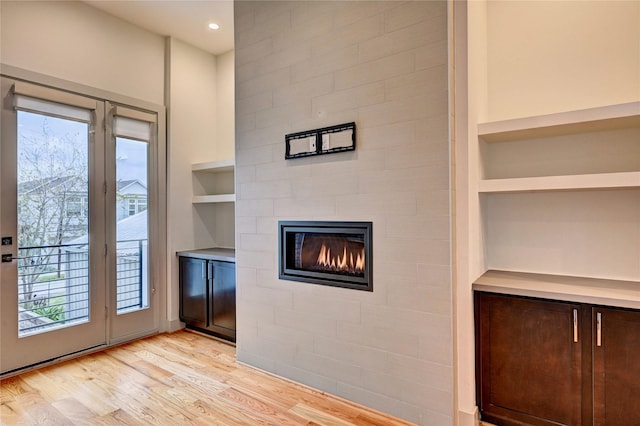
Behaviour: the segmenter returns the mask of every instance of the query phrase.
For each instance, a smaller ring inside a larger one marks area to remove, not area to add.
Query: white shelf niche
[[[194,186],[193,191],[192,204],[235,203],[234,182],[234,159],[204,162],[192,164],[193,182]]]
[[[481,197],[484,269],[508,270],[638,281],[640,277],[640,189],[592,190],[551,191],[485,194]]]
[[[479,124],[478,129],[480,149],[480,168],[482,177],[477,185],[480,193],[502,192],[632,188],[640,188],[640,101],[624,104],[488,123]]]
[[[476,182],[480,196],[481,239],[484,243],[483,260],[485,270],[522,271],[533,275],[542,274],[636,281],[640,281],[640,101],[624,104],[481,124],[478,129],[480,179]]]

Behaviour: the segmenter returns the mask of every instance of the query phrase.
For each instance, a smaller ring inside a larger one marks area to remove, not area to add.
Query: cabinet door
[[[593,307],[594,327],[594,348],[593,352],[594,370],[594,425],[640,425],[640,312],[599,308]]]
[[[236,330],[236,312],[235,308],[236,304],[235,295],[236,284],[235,271],[235,264],[227,262],[214,261],[216,262],[211,262],[213,266],[213,281],[211,318],[211,322],[213,326],[232,330]]]
[[[477,361],[478,402],[483,420],[502,425],[526,424],[537,425],[581,425],[581,338],[579,326],[582,308],[578,305],[481,293],[476,293]],[[588,331],[591,325],[587,323],[585,327]]]
[[[208,322],[207,311],[208,290],[207,269],[207,265],[206,260],[186,257],[179,257],[179,266],[180,320],[186,323],[199,326],[206,326]]]

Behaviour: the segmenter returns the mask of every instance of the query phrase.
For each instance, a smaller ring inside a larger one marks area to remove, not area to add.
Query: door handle
[[[24,258],[16,257],[15,257],[11,254],[2,254],[1,257],[1,262],[4,263],[9,263],[13,261],[14,260],[19,260]]]

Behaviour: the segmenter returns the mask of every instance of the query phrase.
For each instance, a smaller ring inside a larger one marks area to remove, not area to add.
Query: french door
[[[157,122],[154,114],[86,96],[2,77],[2,139],[0,149],[0,231],[2,239],[2,252],[0,298],[0,372],[5,373],[89,349],[104,346],[154,332],[158,327],[158,305],[153,268],[155,253],[150,249],[158,208],[154,161]]]

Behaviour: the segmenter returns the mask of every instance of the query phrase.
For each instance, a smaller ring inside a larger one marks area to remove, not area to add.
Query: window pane
[[[89,321],[89,260],[88,243],[89,221],[86,213],[89,190],[88,157],[89,124],[30,112],[17,111],[18,129],[18,284],[19,336]]]
[[[147,184],[148,180],[148,143],[124,138],[116,138],[116,168],[117,190],[116,202],[117,216],[117,247],[116,276],[117,310],[118,314],[149,307],[148,276],[148,215],[146,209],[148,194]],[[144,210],[138,207],[145,205]]]

